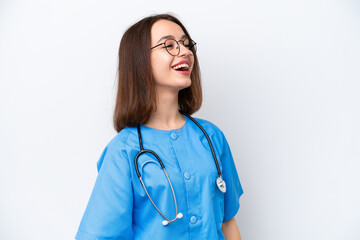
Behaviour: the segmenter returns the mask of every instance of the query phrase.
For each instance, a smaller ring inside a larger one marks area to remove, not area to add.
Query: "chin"
[[[183,81],[181,85],[181,89],[183,89],[187,88],[191,86],[191,79],[189,78],[190,79],[186,79],[186,81]]]
[[[190,77],[183,77],[179,78],[174,78],[171,80],[165,80],[162,82],[158,82],[156,83],[157,87],[162,88],[164,88],[173,91],[179,91],[186,88],[190,87],[192,82]]]

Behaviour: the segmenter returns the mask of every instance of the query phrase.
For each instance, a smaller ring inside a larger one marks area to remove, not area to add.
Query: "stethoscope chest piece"
[[[226,191],[226,186],[225,182],[220,175],[216,180],[216,183],[219,190],[223,193],[227,192]]]

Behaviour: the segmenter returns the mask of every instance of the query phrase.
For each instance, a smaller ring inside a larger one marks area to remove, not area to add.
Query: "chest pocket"
[[[213,207],[213,212],[215,220],[217,223],[221,223],[223,222],[224,214],[224,193],[221,192],[218,188],[216,184],[216,180],[218,176],[217,174],[211,174],[209,178],[209,182]]]

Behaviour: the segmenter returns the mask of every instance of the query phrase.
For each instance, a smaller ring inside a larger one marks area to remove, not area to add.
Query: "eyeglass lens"
[[[173,39],[167,39],[165,42],[165,47],[169,54],[173,55],[174,56],[178,55],[180,53],[180,49],[179,44],[178,42],[182,43],[183,46],[190,50],[194,52],[196,52],[196,46],[193,41],[188,39],[177,41],[176,41]]]

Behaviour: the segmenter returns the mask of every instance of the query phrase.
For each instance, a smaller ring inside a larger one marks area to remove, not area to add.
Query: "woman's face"
[[[155,80],[156,87],[158,91],[169,90],[173,92],[177,92],[191,85],[190,75],[193,67],[194,59],[193,53],[187,48],[182,45],[180,42],[180,53],[176,56],[171,56],[164,47],[164,44],[152,49],[150,55],[150,59],[153,76]],[[187,39],[181,27],[172,21],[166,20],[159,20],[152,25],[151,32],[151,47],[155,46],[161,43],[165,42],[165,40],[171,38],[177,40],[177,41]],[[176,65],[183,64],[181,68],[177,69]]]

